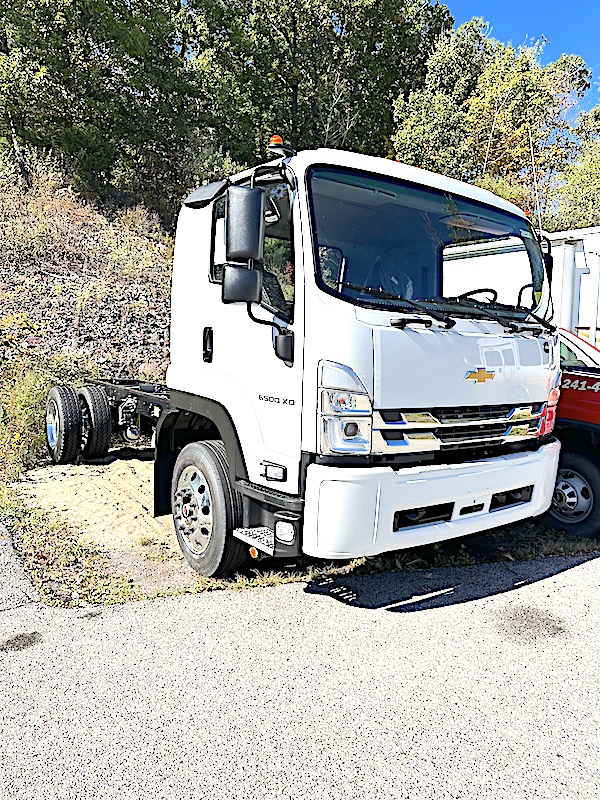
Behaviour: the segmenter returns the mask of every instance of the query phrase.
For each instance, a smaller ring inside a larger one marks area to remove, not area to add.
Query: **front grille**
[[[449,407],[442,407],[422,409],[405,409],[383,410],[379,412],[385,424],[397,424],[402,422],[405,415],[428,415],[443,424],[463,423],[502,419],[509,419],[518,408],[531,408],[531,416],[539,416],[543,407],[543,403],[524,403],[517,406],[510,404],[496,405]]]
[[[486,425],[472,425],[467,428],[463,427],[454,427],[436,428],[432,431],[439,440],[442,445],[450,445],[458,442],[502,439],[506,432],[506,424]],[[381,432],[384,439],[389,442],[401,440],[404,436],[403,431],[393,430],[382,430]]]
[[[443,424],[450,424],[456,421],[476,421],[503,418],[507,418],[514,406],[510,404],[505,405],[485,406],[443,407],[438,408],[416,409],[388,410],[379,412],[386,423],[400,422],[402,414],[418,414],[427,413],[438,420]]]
[[[373,424],[373,452],[413,453],[469,446],[499,445],[529,438],[536,438],[544,409],[544,403],[530,403],[516,406],[511,404],[417,409],[382,410],[375,412]]]

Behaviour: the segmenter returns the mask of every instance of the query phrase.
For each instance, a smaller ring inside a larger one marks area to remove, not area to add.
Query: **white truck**
[[[114,381],[92,382],[78,392],[68,386],[53,387],[48,399],[46,423],[49,448],[56,462],[105,454],[113,424],[135,440],[144,421],[155,424],[155,516],[172,513],[179,544],[189,564],[205,577],[235,571],[248,556],[293,558],[302,553],[325,559],[352,559],[478,532],[545,512],[551,503],[560,445],[552,435],[560,376],[557,336],[550,317],[550,261],[522,210],[482,189],[390,160],[327,149],[297,152],[275,141],[276,160],[195,190],[185,201],[178,220],[172,282],[170,356],[166,387]]]

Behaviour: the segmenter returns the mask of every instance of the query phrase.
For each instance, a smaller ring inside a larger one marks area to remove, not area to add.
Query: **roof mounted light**
[[[282,137],[276,134],[272,136],[271,135],[269,143],[268,150],[273,153],[285,157],[290,157],[296,154],[295,148],[288,144],[284,144]]]

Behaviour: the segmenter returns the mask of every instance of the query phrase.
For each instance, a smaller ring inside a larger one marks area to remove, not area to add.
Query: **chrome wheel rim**
[[[58,441],[60,429],[60,422],[57,405],[55,401],[52,399],[47,403],[46,416],[46,426],[47,438],[50,448],[54,449],[56,446]]]
[[[580,522],[587,518],[591,512],[593,504],[593,493],[589,483],[578,473],[568,469],[559,469],[550,511],[553,516],[564,522]]]
[[[90,435],[91,425],[90,413],[86,402],[82,400],[80,403],[81,431],[81,450],[85,449]]]
[[[182,472],[178,480],[174,506],[174,517],[176,528],[180,533],[183,544],[193,555],[198,556],[204,554],[211,540],[213,528],[213,506],[209,485],[203,473],[195,467],[189,465]]]

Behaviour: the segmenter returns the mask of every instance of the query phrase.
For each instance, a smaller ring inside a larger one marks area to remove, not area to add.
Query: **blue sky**
[[[490,23],[492,36],[504,42],[511,42],[515,46],[537,40],[544,36],[547,40],[542,59],[543,64],[554,61],[563,53],[580,55],[593,72],[592,87],[582,102],[581,109],[588,109],[600,103],[600,0],[572,0],[568,2],[555,0],[451,0],[441,0],[449,7],[457,26],[475,16],[480,16]]]

